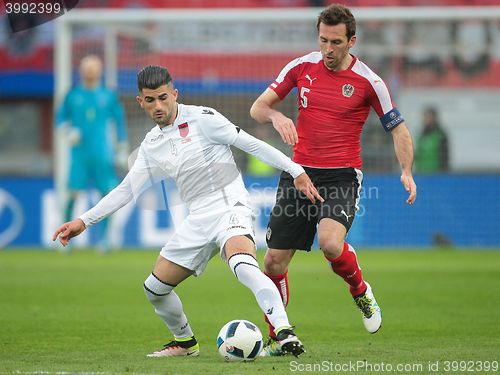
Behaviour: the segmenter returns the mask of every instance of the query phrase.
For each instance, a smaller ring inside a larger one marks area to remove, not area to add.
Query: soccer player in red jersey
[[[318,39],[320,50],[295,59],[286,65],[275,80],[254,102],[250,111],[252,117],[260,123],[271,123],[286,144],[293,145],[293,160],[305,168],[325,202],[313,204],[296,192],[291,176],[284,172],[281,176],[278,188],[276,203],[271,214],[266,237],[268,246],[264,261],[266,274],[273,280],[281,294],[285,307],[290,299],[287,275],[288,266],[297,249],[309,251],[317,231],[319,245],[332,270],[347,282],[351,294],[362,315],[364,325],[369,333],[378,332],[382,322],[381,311],[376,301],[371,286],[363,279],[353,246],[345,241],[345,237],[353,222],[358,206],[362,179],[360,151],[360,136],[371,107],[376,111],[385,130],[392,134],[396,155],[402,169],[401,182],[409,195],[406,202],[411,205],[416,200],[416,185],[412,177],[413,149],[411,136],[400,113],[393,103],[385,82],[367,66],[349,52],[356,42],[356,21],[350,10],[340,4],[333,4],[320,13],[317,21]],[[296,125],[275,107],[295,86],[298,90],[298,103],[299,111]],[[270,326],[270,338],[261,355],[281,355],[279,348],[273,340],[273,332]]]

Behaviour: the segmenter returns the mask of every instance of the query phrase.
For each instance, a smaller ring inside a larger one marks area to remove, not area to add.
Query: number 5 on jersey
[[[305,87],[302,87],[300,91],[300,101],[303,108],[307,108],[307,100],[306,93],[310,92],[310,89]]]

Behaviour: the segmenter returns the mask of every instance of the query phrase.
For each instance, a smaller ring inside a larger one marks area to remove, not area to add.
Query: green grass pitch
[[[319,252],[297,253],[289,271],[292,295],[288,311],[291,322],[297,326],[296,332],[305,344],[308,353],[300,357],[258,358],[254,363],[225,363],[218,355],[215,342],[220,326],[232,319],[248,319],[259,325],[265,336],[267,331],[258,307],[250,291],[238,283],[226,265],[218,258],[213,258],[202,277],[191,278],[176,289],[201,346],[200,356],[196,358],[146,358],[145,355],[170,340],[170,335],[151,307],[142,290],[142,282],[149,274],[158,252],[129,250],[101,256],[91,251],[76,251],[68,256],[52,251],[20,250],[1,250],[0,255],[0,374],[256,374],[260,375],[322,372],[352,372],[377,373],[460,373],[460,368],[480,373],[500,359],[500,251],[360,251],[358,256],[366,278],[372,285],[383,312],[383,328],[374,336],[365,332],[360,317],[343,281],[331,272]],[[262,262],[263,252],[258,253]]]

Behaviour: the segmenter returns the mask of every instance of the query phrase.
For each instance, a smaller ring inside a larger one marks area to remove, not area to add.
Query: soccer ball
[[[219,353],[226,361],[253,361],[259,354],[263,347],[263,337],[258,327],[254,324],[246,320],[234,320],[225,324],[220,331],[217,340],[217,345]]]

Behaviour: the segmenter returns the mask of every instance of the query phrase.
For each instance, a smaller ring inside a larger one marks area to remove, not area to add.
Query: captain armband
[[[388,112],[380,118],[380,120],[385,131],[388,132],[392,130],[405,120],[404,119],[401,114],[398,110],[397,108],[393,108],[392,110]]]

